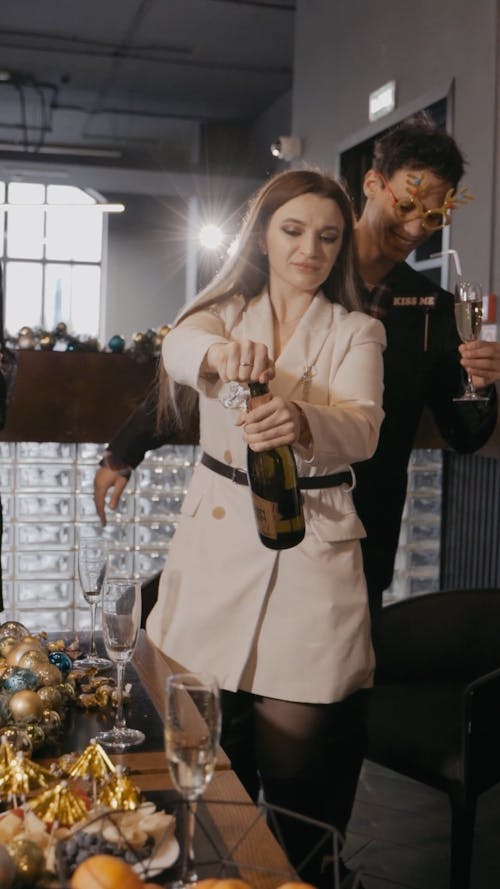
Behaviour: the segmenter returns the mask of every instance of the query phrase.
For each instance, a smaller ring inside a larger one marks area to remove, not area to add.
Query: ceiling
[[[0,158],[43,158],[44,162],[71,157],[72,161],[159,169],[194,170],[222,164],[241,168],[242,159],[252,167],[251,145],[257,118],[291,90],[295,0],[42,0],[0,0]]]

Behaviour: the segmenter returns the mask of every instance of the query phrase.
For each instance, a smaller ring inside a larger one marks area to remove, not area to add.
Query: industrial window
[[[5,329],[14,338],[22,326],[51,331],[61,322],[66,323],[69,331],[78,335],[98,336],[99,330],[101,291],[101,265],[103,254],[103,215],[97,198],[80,188],[67,185],[48,185],[32,182],[0,182],[0,255],[4,266],[5,298]]]

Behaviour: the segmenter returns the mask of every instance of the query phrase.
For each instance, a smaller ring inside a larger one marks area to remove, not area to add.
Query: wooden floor
[[[368,889],[448,889],[450,815],[447,797],[439,792],[370,763],[366,763],[362,773],[344,854],[347,865],[352,868],[362,868],[364,886]],[[481,796],[478,805],[472,872],[471,889],[500,889],[500,785]]]

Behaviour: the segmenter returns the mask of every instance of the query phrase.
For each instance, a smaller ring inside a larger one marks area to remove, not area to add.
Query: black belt
[[[334,487],[343,484],[352,485],[352,473],[346,471],[337,473],[319,476],[303,477],[299,477],[298,481],[300,489],[316,489]],[[246,471],[232,467],[223,463],[205,452],[203,452],[201,458],[201,463],[208,468],[240,485],[248,485],[248,479]]]

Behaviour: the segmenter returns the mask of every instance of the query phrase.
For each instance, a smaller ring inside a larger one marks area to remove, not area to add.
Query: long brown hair
[[[353,232],[354,216],[350,198],[341,184],[333,176],[309,168],[282,172],[272,177],[258,190],[250,201],[237,240],[237,246],[232,256],[228,256],[219,272],[190,305],[177,318],[176,323],[207,305],[237,294],[249,300],[259,295],[269,282],[268,257],[262,252],[262,244],[271,218],[278,209],[290,200],[305,194],[314,194],[334,201],[340,209],[344,223],[341,249],[331,270],[321,289],[325,296],[333,303],[340,303],[349,311],[362,309],[358,294],[358,281],[354,266]],[[175,387],[173,393],[165,371],[161,365],[159,381],[159,425],[164,426],[166,419],[171,425],[175,416],[180,423],[182,414],[189,404],[182,404],[189,396],[183,390],[187,387]]]

